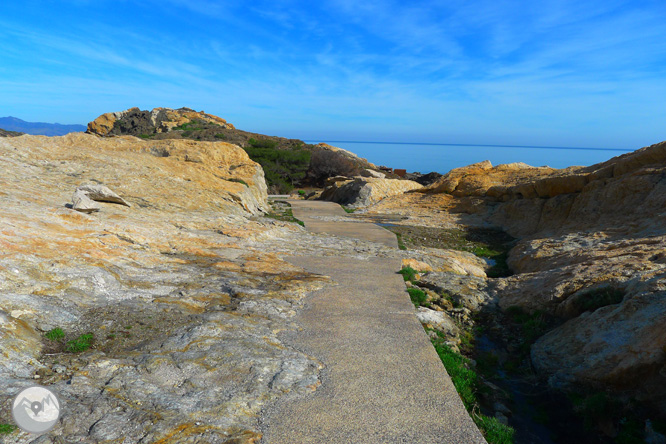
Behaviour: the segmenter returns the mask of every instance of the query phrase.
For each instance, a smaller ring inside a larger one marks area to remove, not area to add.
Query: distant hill
[[[10,116],[9,117],[0,117],[0,127],[8,131],[12,131],[21,132],[33,135],[60,136],[73,132],[82,132],[86,131],[86,126],[76,124],[68,125],[64,125],[57,123],[31,122],[27,122],[21,119]]]
[[[22,135],[24,133],[12,131],[7,131],[3,129],[0,128],[0,137],[13,137]]]

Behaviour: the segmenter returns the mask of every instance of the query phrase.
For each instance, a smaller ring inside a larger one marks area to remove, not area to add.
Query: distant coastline
[[[587,166],[606,161],[618,155],[631,152],[640,147],[630,149],[614,148],[515,145],[493,144],[463,144],[428,142],[404,142],[325,140],[310,140],[306,143],[326,143],[348,150],[377,165],[405,169],[409,172],[418,172],[422,173],[435,172],[445,174],[452,169],[487,160],[494,165],[520,162],[535,166],[548,166],[554,168],[566,168],[572,166]]]
[[[303,140],[307,143],[325,143],[329,144],[338,143],[350,143],[373,144],[400,145],[412,145],[435,146],[453,146],[476,147],[518,148],[537,149],[582,150],[609,151],[628,152],[636,150],[634,149],[612,148],[590,147],[573,147],[551,146],[523,145],[506,145],[484,144],[445,143],[423,142],[399,142],[377,141],[342,141],[312,140]]]

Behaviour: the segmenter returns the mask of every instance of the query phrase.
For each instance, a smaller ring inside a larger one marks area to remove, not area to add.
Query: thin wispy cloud
[[[468,137],[470,142],[492,142],[494,137],[512,143],[633,146],[666,138],[660,131],[665,114],[659,105],[666,93],[663,80],[666,68],[666,6],[659,2],[546,0],[529,4],[515,0],[426,0],[422,2],[327,0],[306,5],[293,0],[240,2],[166,0],[161,2],[97,1],[53,2],[49,5],[30,0],[25,3],[0,5],[0,48],[6,61],[0,68],[0,107],[30,120],[49,120],[50,107],[40,106],[40,101],[55,105],[60,99],[71,121],[86,122],[100,113],[135,106],[191,106],[222,115],[242,127],[298,137],[304,123],[321,131],[358,134],[364,126],[370,134],[391,127],[391,137],[404,139],[434,137],[443,142],[452,137]]]

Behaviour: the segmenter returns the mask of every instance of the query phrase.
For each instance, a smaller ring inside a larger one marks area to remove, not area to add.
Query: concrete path
[[[374,258],[367,261],[342,257],[292,257],[289,261],[309,271],[329,276],[337,283],[311,295],[298,319],[303,330],[286,340],[299,349],[319,359],[326,366],[321,374],[322,384],[312,395],[283,399],[265,412],[263,424],[264,444],[423,443],[473,444],[486,442],[467,413],[436,353],[416,317],[401,276],[395,273],[400,267],[400,259]],[[395,235],[374,224],[358,222],[329,222],[320,220],[319,216],[345,216],[345,211],[335,204],[324,202],[292,201],[294,215],[305,222],[307,229],[357,237],[396,246]]]

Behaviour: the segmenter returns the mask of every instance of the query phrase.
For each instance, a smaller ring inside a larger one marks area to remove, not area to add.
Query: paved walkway
[[[485,442],[460,400],[443,366],[416,317],[401,276],[395,273],[400,267],[400,259],[374,258],[367,261],[342,257],[292,257],[289,261],[309,271],[329,276],[337,283],[311,295],[297,321],[304,329],[289,339],[293,345],[323,362],[325,367],[321,374],[322,384],[312,395],[282,399],[264,413],[263,444],[284,444],[403,443],[416,444],[425,443],[472,444]],[[359,222],[329,222],[321,220],[319,216],[346,216],[338,205],[326,202],[290,201],[295,216],[310,230],[360,238],[397,246],[395,235],[374,224]]]

